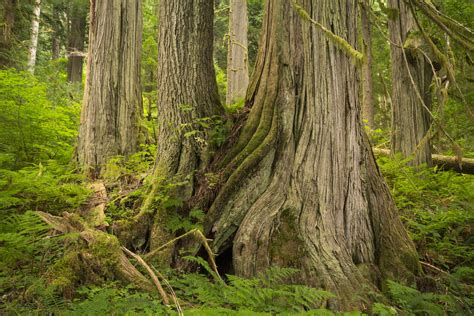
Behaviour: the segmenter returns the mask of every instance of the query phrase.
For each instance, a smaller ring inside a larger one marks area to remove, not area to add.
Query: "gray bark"
[[[35,0],[33,11],[30,42],[29,51],[28,61],[27,66],[28,71],[33,74],[35,70],[37,50],[39,31],[39,27],[41,7],[41,0]]]
[[[229,105],[245,97],[245,95],[249,81],[248,66],[248,45],[247,32],[248,28],[247,7],[247,0],[230,0],[229,34],[229,39],[227,65],[227,90],[226,103]]]
[[[79,162],[90,176],[95,177],[100,175],[100,170],[109,158],[116,155],[128,156],[136,151],[138,146],[139,125],[142,113],[142,103],[140,83],[141,33],[142,32],[141,1],[129,0],[91,0],[90,19],[89,48],[87,70],[87,79],[85,88],[77,153]]]
[[[431,108],[431,99],[430,86],[433,76],[431,67],[420,49],[420,35],[416,35],[417,27],[409,7],[404,0],[388,0],[388,7],[395,10],[396,15],[390,18],[388,22],[391,42],[392,80],[392,135],[391,140],[392,152],[399,153],[405,158],[415,154],[410,164],[417,165],[425,163],[430,166],[432,165],[430,140],[427,135],[431,122],[430,116],[425,107]]]
[[[385,279],[413,280],[413,275],[419,271],[417,253],[400,220],[389,191],[378,169],[360,119],[358,71],[353,61],[319,30],[308,21],[301,19],[288,1],[270,0],[267,4],[257,64],[247,94],[248,103],[252,108],[238,140],[220,164],[225,168],[219,172],[227,177],[207,213],[205,228],[216,252],[221,254],[231,247],[233,268],[239,276],[253,276],[271,266],[300,268],[299,280],[305,284],[323,287],[337,294],[338,299],[331,303],[334,308],[345,308],[363,305],[359,297],[367,298],[367,289],[383,288]],[[308,12],[312,18],[329,28],[355,46],[357,42],[357,2],[344,0],[298,1]]]

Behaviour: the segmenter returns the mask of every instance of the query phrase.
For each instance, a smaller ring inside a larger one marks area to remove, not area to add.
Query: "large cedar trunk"
[[[154,174],[156,181],[148,199],[144,202],[143,210],[148,210],[160,180],[181,181],[189,178],[189,184],[179,188],[178,192],[174,192],[177,198],[185,200],[193,194],[195,185],[194,176],[188,177],[196,171],[202,171],[208,164],[213,146],[207,136],[207,130],[202,128],[202,123],[209,124],[207,119],[223,114],[223,109],[220,104],[213,62],[213,0],[174,0],[172,1],[160,1],[159,7],[158,66],[158,128],[157,143],[158,147]],[[151,248],[166,241],[170,237],[162,227],[167,218],[162,209],[155,214],[156,224],[152,230],[151,243]]]
[[[68,79],[69,82],[82,82],[83,65],[84,55],[84,49],[86,26],[86,11],[83,4],[79,3],[72,3],[70,11],[70,19],[68,33],[68,65],[67,69]]]
[[[229,29],[229,39],[227,65],[227,90],[226,103],[231,104],[245,97],[246,90],[249,82],[248,65],[248,45],[247,32],[248,28],[247,9],[247,0],[230,0],[230,6]]]
[[[219,254],[227,253],[231,248],[233,267],[237,275],[251,277],[271,266],[300,268],[300,281],[313,286],[321,286],[337,294],[338,298],[333,307],[342,308],[360,304],[359,297],[367,297],[368,290],[383,287],[386,279],[411,280],[419,270],[417,253],[398,216],[396,208],[377,166],[360,119],[358,71],[354,62],[317,28],[299,16],[288,1],[268,0],[257,63],[247,95],[246,105],[251,111],[238,139],[226,157],[216,164],[222,167],[226,180],[211,205],[206,218],[206,231],[213,240],[214,250]],[[355,46],[357,41],[357,2],[346,0],[298,1],[308,12],[310,16]]]
[[[109,158],[116,155],[127,156],[137,151],[140,119],[142,114],[142,102],[140,82],[141,34],[142,31],[141,1],[129,0],[95,0],[91,2],[89,45],[87,72],[87,80],[85,88],[77,153],[79,162],[90,176],[94,177],[100,175],[100,170]]]
[[[414,159],[409,164],[418,165],[425,163],[432,166],[430,138],[428,134],[431,122],[431,118],[427,109],[431,107],[431,99],[430,86],[433,75],[431,66],[420,49],[420,36],[417,32],[416,24],[409,6],[404,0],[388,0],[388,7],[394,10],[394,14],[390,17],[388,22],[391,42],[392,82],[392,130],[391,145],[393,153],[401,153],[404,158],[414,155]]]

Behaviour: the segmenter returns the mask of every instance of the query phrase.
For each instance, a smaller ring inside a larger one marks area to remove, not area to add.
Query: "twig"
[[[432,264],[426,262],[420,261],[420,262],[422,265],[427,267],[431,269],[444,274],[449,275],[449,273],[433,265],[430,265]]]
[[[158,279],[156,275],[147,263],[138,255],[132,252],[125,247],[123,246],[120,248],[126,253],[137,260],[147,271],[161,296],[165,305],[169,305],[169,300],[167,295]]]
[[[153,250],[144,256],[145,259],[148,259],[156,255],[158,252],[174,243],[179,240],[190,235],[192,235],[200,241],[208,254],[212,270],[214,271],[218,280],[222,281],[215,262],[215,256],[210,247],[208,243],[208,239],[204,235],[199,229],[193,229],[167,242],[161,246]]]

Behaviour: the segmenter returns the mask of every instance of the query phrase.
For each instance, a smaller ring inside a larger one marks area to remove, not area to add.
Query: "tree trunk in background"
[[[300,270],[299,281],[312,286],[323,287],[335,293],[338,298],[332,303],[335,308],[351,308],[362,305],[360,298],[367,298],[369,290],[384,286],[386,279],[412,281],[419,268],[417,253],[399,218],[392,197],[378,169],[360,119],[358,72],[354,62],[317,28],[308,21],[301,18],[291,6],[290,1],[268,0],[257,63],[247,94],[247,105],[252,107],[238,139],[226,157],[216,163],[224,168],[218,168],[226,180],[211,205],[205,220],[205,230],[213,242],[214,251],[231,261],[236,274],[248,277],[253,276],[271,266],[292,267]],[[300,4],[307,10],[310,16],[355,46],[358,39],[357,2],[342,0],[299,0]]]
[[[175,0],[171,1],[160,1],[159,5],[158,68],[158,97],[157,102],[159,116],[157,142],[158,146],[155,169],[155,178],[167,180],[178,179],[182,180],[207,166],[211,149],[206,130],[199,125],[200,120],[223,114],[223,109],[220,104],[213,62],[213,19],[214,9],[212,0]],[[168,235],[163,229],[163,222],[166,216],[159,210],[155,216],[156,222],[152,231],[151,246],[160,245],[163,241],[167,241]],[[189,185],[183,186],[177,196],[184,200],[190,197],[194,191],[194,180],[191,176]],[[149,208],[147,200],[144,209]],[[154,188],[149,196],[153,197]]]
[[[84,55],[83,53],[84,49],[86,26],[86,18],[87,14],[85,8],[77,3],[72,3],[70,11],[70,22],[68,36],[68,66],[67,70],[69,82],[82,82],[83,65]]]
[[[77,153],[79,162],[91,177],[99,177],[101,169],[108,159],[116,155],[128,156],[136,151],[138,147],[139,126],[142,113],[142,103],[140,81],[141,38],[142,27],[141,2],[134,0],[92,0],[91,5],[88,61],[87,68],[87,77],[82,110]]]
[[[372,66],[372,43],[371,24],[368,15],[369,15],[370,5],[369,0],[364,0],[361,10],[361,29],[363,44],[363,52],[366,57],[366,62],[362,66],[362,118],[371,129],[374,129],[374,116],[373,93]]]
[[[414,45],[419,45],[419,39],[415,39],[417,28],[409,6],[402,0],[389,0],[387,5],[397,13],[389,19],[388,24],[391,41],[397,45],[391,44],[392,78],[392,133],[391,142],[392,152],[401,154],[405,158],[415,154],[414,158],[409,164],[418,165],[425,163],[430,166],[432,165],[430,140],[428,135],[431,119],[428,112],[424,107],[431,107],[430,85],[432,80],[432,70],[421,51],[415,48],[409,49]]]
[[[230,0],[229,34],[229,38],[227,68],[227,90],[226,103],[229,105],[245,97],[246,90],[249,82],[248,65],[248,48],[247,31],[248,27],[247,10],[247,0]]]
[[[35,0],[33,12],[32,24],[31,29],[31,34],[29,50],[29,54],[27,66],[28,71],[33,74],[35,69],[37,50],[39,31],[39,27],[41,7],[41,0]]]
[[[60,38],[60,26],[59,28],[60,21],[59,12],[57,6],[53,4],[52,14],[53,16],[52,26],[51,43],[51,59],[54,60],[58,59],[60,56],[61,41]]]
[[[1,32],[0,45],[0,69],[9,67],[12,64],[10,54],[12,53],[10,52],[12,45],[12,32],[13,26],[15,22],[15,17],[17,6],[17,0],[3,0],[3,20]]]

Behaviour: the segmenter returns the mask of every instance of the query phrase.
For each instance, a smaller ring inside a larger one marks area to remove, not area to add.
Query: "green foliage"
[[[0,169],[0,211],[2,214],[13,213],[19,214],[29,210],[38,210],[55,214],[59,214],[64,211],[69,211],[75,209],[85,202],[90,192],[82,183],[83,177],[77,174],[70,168],[66,166],[60,165],[55,161],[45,161],[45,162],[15,171],[4,169]]]
[[[407,166],[405,161],[398,159],[393,160],[381,156],[378,161],[383,174],[388,182],[397,205],[422,257],[426,260],[444,268],[451,268],[461,265],[474,265],[474,246],[471,240],[474,222],[474,215],[472,211],[472,205],[474,205],[474,179],[472,175],[461,174],[450,171],[437,172],[431,169],[423,168],[416,169]]]
[[[77,133],[77,128],[79,113],[79,105],[74,103],[68,104],[54,104],[47,98],[48,87],[27,73],[10,70],[0,70],[0,87],[1,103],[0,122],[2,122],[0,130],[0,167],[15,168],[24,166],[28,163],[51,159],[66,161],[70,158]]]
[[[192,304],[197,304],[205,308],[215,308],[222,307],[233,310],[245,310],[254,312],[273,313],[293,313],[304,312],[324,305],[327,300],[335,296],[328,292],[295,284],[288,284],[288,280],[298,271],[294,269],[279,269],[273,268],[253,279],[245,279],[227,274],[228,284],[223,284],[219,282],[214,283],[209,281],[206,277],[198,274],[187,274],[176,280],[171,280],[171,283],[175,290],[178,297],[186,298]]]
[[[49,234],[50,228],[33,212],[28,212],[22,215],[4,214],[0,217],[0,304],[0,314],[7,313],[26,313],[38,309],[45,313],[65,304],[64,300],[59,297],[55,287],[47,284],[47,270],[61,254],[63,247],[62,242],[66,236],[53,236]]]

